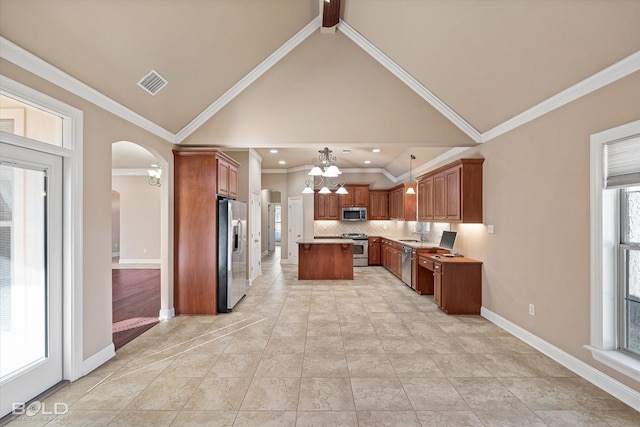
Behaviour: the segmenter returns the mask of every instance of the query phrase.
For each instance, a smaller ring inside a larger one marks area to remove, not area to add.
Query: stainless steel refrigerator
[[[247,203],[228,199],[219,199],[218,204],[218,285],[217,304],[219,313],[231,312],[233,308],[246,294],[247,280]]]

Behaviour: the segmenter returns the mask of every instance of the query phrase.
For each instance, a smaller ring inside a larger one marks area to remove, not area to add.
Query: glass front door
[[[62,335],[61,208],[61,159],[55,156],[2,143],[0,149],[0,416],[5,415],[58,382],[62,379]]]

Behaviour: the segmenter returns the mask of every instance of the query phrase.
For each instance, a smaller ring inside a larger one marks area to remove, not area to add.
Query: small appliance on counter
[[[353,261],[353,266],[368,266],[368,235],[361,233],[343,233],[341,238],[354,240],[353,254],[354,258]]]
[[[218,245],[218,292],[217,297],[218,313],[226,313],[231,312],[233,308],[246,294],[247,278],[247,203],[230,199],[219,199],[218,204],[218,234],[219,238]]]

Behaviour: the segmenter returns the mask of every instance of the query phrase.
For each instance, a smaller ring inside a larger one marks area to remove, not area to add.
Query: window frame
[[[620,270],[620,230],[621,224],[620,193],[619,189],[604,189],[604,145],[609,142],[640,135],[640,120],[591,135],[590,142],[590,211],[591,215],[590,232],[591,320],[590,344],[584,346],[592,352],[592,357],[599,362],[635,380],[640,382],[640,360],[619,349],[619,320]]]
[[[628,210],[628,198],[626,194],[629,187],[619,188],[620,226],[618,232],[619,237],[618,262],[618,278],[619,282],[618,291],[618,349],[626,354],[640,360],[640,351],[636,351],[629,349],[628,336],[627,330],[628,326],[628,311],[626,303],[629,295],[628,259],[627,255],[628,251],[640,251],[640,242],[631,242],[629,236],[626,235],[627,226],[629,219],[626,213]],[[630,188],[635,188],[640,186],[633,186]]]

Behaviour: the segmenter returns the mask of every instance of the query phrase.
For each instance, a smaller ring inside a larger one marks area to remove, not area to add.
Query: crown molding
[[[303,41],[320,28],[321,22],[321,18],[318,16],[268,57],[234,85],[176,134],[176,143],[180,144],[188,137],[254,82],[296,47]]]
[[[640,70],[640,50],[618,62],[566,89],[482,134],[481,138],[481,142],[486,142],[512,130],[567,104],[618,80]]]
[[[0,35],[0,57],[74,94],[78,96],[159,137],[173,143],[175,139],[172,133],[153,122],[145,118],[66,73],[34,55]]]
[[[481,133],[466,121],[428,89],[370,42],[344,21],[340,20],[338,27],[344,34],[387,69],[411,89],[450,121],[474,141],[478,143],[481,142]]]

